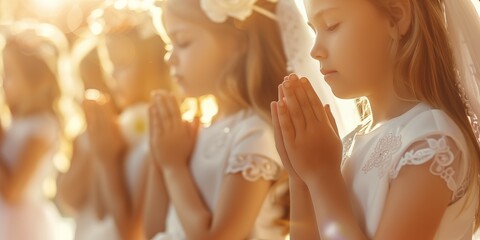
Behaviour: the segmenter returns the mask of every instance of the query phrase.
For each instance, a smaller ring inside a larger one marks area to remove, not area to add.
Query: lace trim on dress
[[[394,153],[395,153],[400,149],[401,145],[401,136],[397,136],[390,132],[388,135],[381,137],[376,146],[374,150],[370,155],[368,161],[363,165],[362,170],[363,173],[366,174],[370,171],[375,168],[379,168],[379,177],[383,177],[387,171],[390,162]]]
[[[455,160],[455,156],[447,142],[445,136],[443,136],[437,140],[437,139],[430,138],[426,139],[429,147],[411,150],[405,153],[396,166],[391,170],[390,175],[392,179],[397,177],[402,167],[408,165],[421,165],[432,160],[429,170],[433,175],[439,176],[446,182],[447,186],[453,193],[452,199],[455,201],[462,197],[465,193],[466,186],[468,186],[468,181],[463,181],[459,186],[455,178],[456,171],[452,166]]]
[[[262,178],[269,181],[277,179],[280,171],[279,165],[273,160],[267,157],[261,155],[255,154],[242,154],[240,155],[236,155],[235,160],[228,165],[226,171],[227,174],[233,174],[241,172],[244,178],[249,181],[254,181],[258,180]]]

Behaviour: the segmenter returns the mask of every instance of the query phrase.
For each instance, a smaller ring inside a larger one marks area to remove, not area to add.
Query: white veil
[[[460,86],[464,93],[463,99],[466,105],[472,126],[478,141],[480,142],[480,127],[478,117],[480,114],[480,20],[479,15],[471,0],[444,0],[446,17],[447,28],[455,57],[458,72],[460,76],[459,81]]]

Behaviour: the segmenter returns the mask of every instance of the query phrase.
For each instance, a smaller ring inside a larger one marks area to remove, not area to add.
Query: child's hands
[[[93,154],[103,161],[111,163],[121,160],[127,145],[122,135],[117,122],[117,115],[114,110],[112,102],[108,99],[101,101],[87,98],[83,103],[83,108],[85,113],[87,126],[87,131],[92,148]]]
[[[271,113],[273,122],[275,142],[276,147],[281,159],[285,169],[287,170],[290,179],[296,182],[302,182],[301,178],[298,175],[292,166],[288,154],[286,150],[281,128],[279,120],[278,110],[279,106],[278,107],[278,102],[271,102]],[[278,85],[278,100],[285,98],[282,85]],[[285,76],[285,80],[289,79]]]
[[[324,107],[308,80],[304,78],[300,79],[295,75],[291,75],[280,87],[283,91],[284,97],[279,99],[276,108],[277,116],[274,120],[275,128],[280,130],[275,131],[277,142],[283,140],[284,150],[282,158],[288,157],[287,165],[290,164],[294,172],[307,184],[326,174],[340,171],[340,167],[342,148],[342,144],[337,132],[335,121],[328,106]],[[292,169],[288,171],[292,174]]]
[[[182,167],[187,167],[195,145],[199,124],[198,118],[195,119],[193,123],[186,122],[182,120],[179,103],[174,95],[164,91],[154,92],[149,112],[150,134],[150,147],[155,163],[160,165],[162,169]]]

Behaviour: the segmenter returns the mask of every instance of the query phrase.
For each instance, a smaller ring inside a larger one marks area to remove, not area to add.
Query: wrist
[[[168,162],[173,162],[171,163],[163,163],[157,164],[158,167],[165,175],[169,174],[173,174],[188,170],[189,170],[188,165],[186,162],[187,161],[177,160],[173,160]],[[185,163],[179,163],[181,162],[185,162]]]
[[[170,186],[169,182],[176,182],[180,181],[178,179],[184,178],[184,176],[186,176],[190,174],[190,170],[188,168],[184,167],[177,166],[175,167],[167,167],[161,166],[161,175],[163,176],[166,186]]]
[[[325,172],[321,171],[317,174],[315,174],[304,179],[305,182],[304,182],[308,189],[313,190],[328,189],[332,187],[332,186],[336,186],[340,184],[344,184],[343,176],[342,175],[340,171],[333,171]]]
[[[304,181],[299,178],[289,178],[289,182],[290,188],[303,189],[307,189],[308,191],[308,187]]]

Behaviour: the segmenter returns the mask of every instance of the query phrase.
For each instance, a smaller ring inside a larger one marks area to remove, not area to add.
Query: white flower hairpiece
[[[140,142],[143,137],[147,136],[148,130],[148,109],[149,105],[146,103],[140,103],[135,105],[128,108],[122,112],[118,118],[118,121],[122,135],[129,144],[130,146],[134,146]]]
[[[277,20],[275,14],[259,6],[255,5],[258,0],[201,0],[200,2],[202,10],[206,13],[210,20],[217,23],[223,23],[230,17],[234,18],[238,20],[243,21],[249,17],[254,11],[259,13],[273,20]],[[271,2],[276,2],[276,0],[268,0]]]

